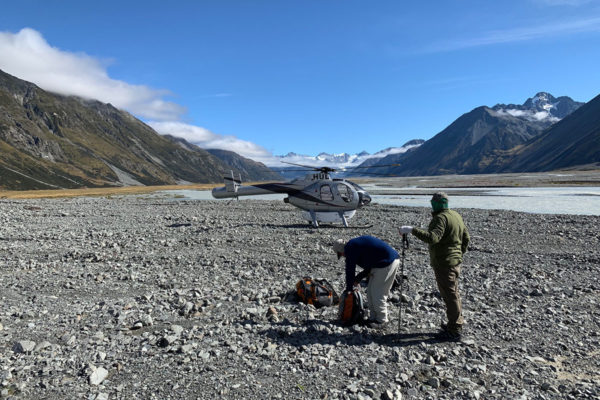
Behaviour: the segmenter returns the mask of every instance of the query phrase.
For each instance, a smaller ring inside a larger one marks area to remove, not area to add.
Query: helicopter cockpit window
[[[364,189],[359,185],[353,182],[349,182],[347,183],[351,183],[357,191],[363,191],[364,193],[365,189]]]
[[[320,195],[321,199],[327,201],[331,201],[334,199],[333,194],[329,185],[322,185],[320,189]]]
[[[344,184],[338,182],[337,186],[337,190],[340,195],[341,198],[346,202],[351,202],[353,198],[353,193],[350,187]]]

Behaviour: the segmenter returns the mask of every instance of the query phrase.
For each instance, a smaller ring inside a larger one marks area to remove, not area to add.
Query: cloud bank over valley
[[[0,32],[0,69],[21,79],[31,82],[48,91],[65,95],[71,95],[89,99],[95,99],[125,110],[142,119],[161,134],[168,134],[182,138],[203,148],[215,148],[233,151],[243,156],[259,161],[263,161],[272,158],[272,154],[262,147],[254,143],[240,139],[232,135],[219,135],[204,128],[182,122],[187,111],[186,107],[165,99],[173,94],[169,90],[152,88],[144,85],[135,85],[109,77],[107,68],[110,63],[81,52],[75,53],[59,49],[50,45],[40,32],[30,28],[25,28],[16,33]]]

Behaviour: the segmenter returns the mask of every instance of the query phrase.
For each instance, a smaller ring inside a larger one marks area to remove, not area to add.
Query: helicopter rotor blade
[[[272,171],[281,172],[308,172],[316,170],[314,169],[307,169],[309,168],[303,169],[297,169],[279,168],[271,168]]]
[[[356,172],[356,177],[360,177],[362,175],[369,175],[387,177],[401,177],[401,175],[389,174],[380,173],[368,172]]]
[[[308,168],[312,171],[320,171],[324,173],[335,172],[339,170],[338,168],[334,168],[326,166],[319,167],[315,166],[309,166],[301,164],[292,163],[284,161],[280,161],[283,163],[299,166],[306,168]]]
[[[306,168],[308,168],[311,170],[319,170],[322,168],[320,167],[311,166],[300,164],[283,161],[281,161],[281,162],[286,164],[298,166]],[[327,168],[329,167],[324,167]]]
[[[346,167],[341,170],[360,169],[368,169],[372,168],[389,167],[401,166],[403,164],[385,164],[381,165],[363,166],[350,167]]]
[[[322,167],[312,166],[284,161],[280,162],[291,165],[298,166],[302,167],[307,169],[291,169],[281,168],[280,170],[272,169],[278,172],[301,172],[316,171],[320,171],[324,173],[347,172],[351,173],[352,171],[360,169],[369,169],[387,167],[397,167],[403,165],[398,163],[394,164],[387,164],[367,166],[343,167],[336,168],[324,166]],[[395,175],[384,174],[370,173],[363,173],[363,175],[395,176]]]

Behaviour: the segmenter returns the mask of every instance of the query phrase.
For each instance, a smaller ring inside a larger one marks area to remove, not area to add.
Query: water
[[[551,214],[600,215],[600,187],[546,187],[526,188],[516,187],[514,188],[498,188],[454,189],[446,188],[437,190],[445,191],[449,195],[451,208],[499,209],[531,213]],[[373,201],[382,204],[386,204],[421,207],[430,205],[431,193],[437,189],[411,189],[411,193],[416,193],[420,190],[428,193],[423,195],[415,194],[395,194],[375,195]],[[477,193],[472,195],[468,194],[469,191]]]
[[[371,193],[373,203],[417,207],[430,207],[431,193],[438,190],[445,191],[450,196],[450,208],[501,209],[532,213],[554,214],[591,215],[600,215],[600,187],[531,187],[485,188],[397,188],[381,187],[373,185],[365,185],[364,188]],[[184,199],[203,200],[215,200],[209,191],[179,190],[162,192],[175,195]],[[255,196],[239,197],[240,201],[251,199],[256,200],[282,200],[287,196],[282,194],[272,194]],[[376,194],[377,191],[385,191],[385,194]],[[217,201],[228,201],[231,199],[223,199]]]

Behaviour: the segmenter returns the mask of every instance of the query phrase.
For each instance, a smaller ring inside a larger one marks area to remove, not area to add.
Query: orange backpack
[[[296,293],[301,302],[307,304],[311,304],[318,308],[325,306],[329,306],[339,303],[339,298],[332,286],[329,282],[324,279],[314,279],[310,277],[305,277],[296,283]]]
[[[351,291],[344,291],[340,300],[339,307],[339,318],[343,326],[350,326],[363,323],[366,318],[365,304],[363,295],[359,289],[355,289]]]

